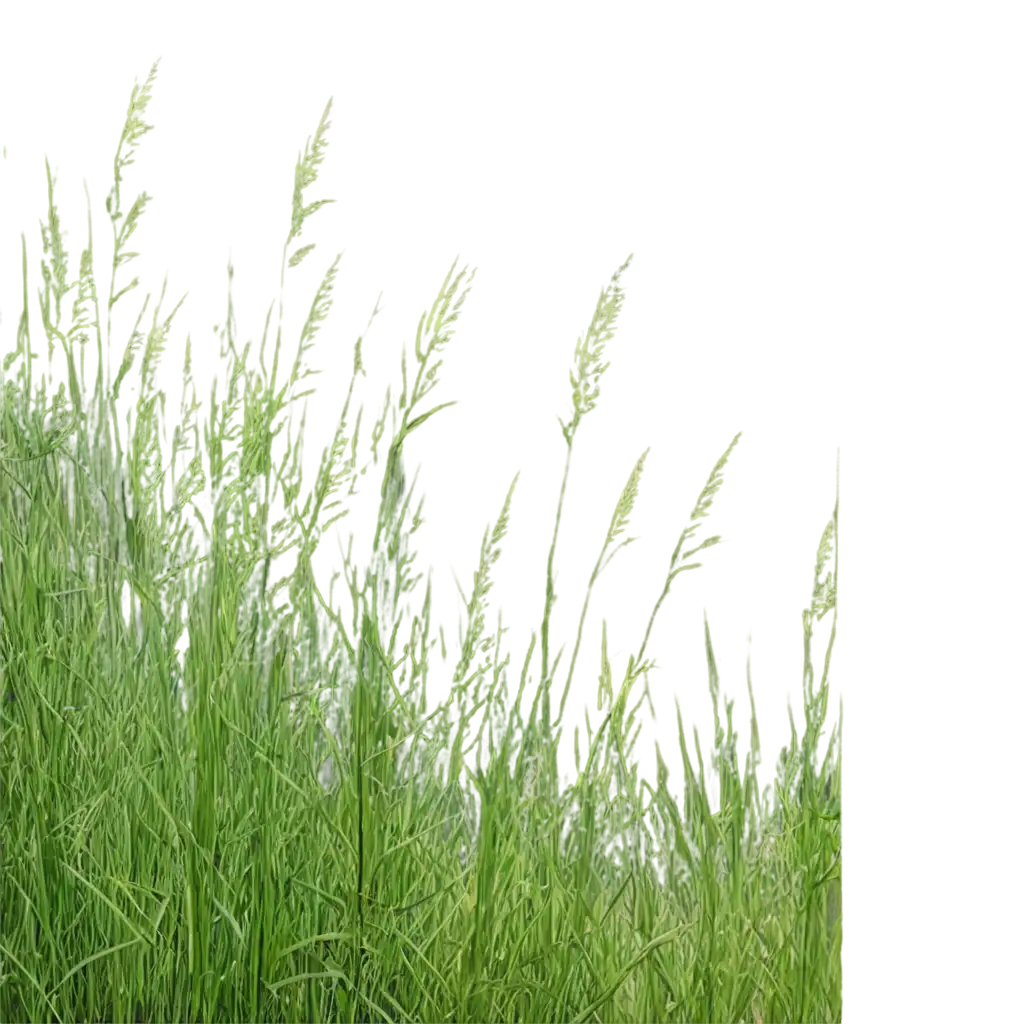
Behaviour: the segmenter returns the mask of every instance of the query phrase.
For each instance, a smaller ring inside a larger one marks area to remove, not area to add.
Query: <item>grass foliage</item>
[[[220,333],[227,385],[200,416],[187,339],[181,409],[166,466],[160,440],[166,396],[155,389],[157,369],[179,304],[140,331],[148,296],[118,363],[111,352],[110,313],[140,282],[122,284],[129,243],[150,197],[126,201],[122,174],[147,126],[143,120],[157,64],[133,91],[107,203],[115,250],[103,339],[90,236],[71,284],[50,175],[39,303],[52,361],[58,342],[66,358],[66,387],[35,368],[28,327],[28,267],[23,235],[24,310],[0,380],[0,670],[2,674],[2,1019],[42,1021],[838,1021],[841,1015],[840,752],[834,731],[821,769],[817,767],[836,617],[818,688],[810,661],[811,624],[836,608],[836,576],[819,580],[837,538],[838,500],[818,546],[811,607],[803,612],[805,730],[780,755],[774,784],[759,792],[757,719],[741,776],[729,702],[723,729],[712,637],[704,624],[721,810],[712,811],[696,729],[690,754],[677,706],[678,740],[686,777],[682,807],[670,796],[660,748],[656,785],[639,778],[633,761],[650,629],[672,583],[717,536],[687,547],[711,504],[738,433],[715,466],[674,551],[644,639],[621,680],[613,680],[603,633],[596,728],[575,732],[576,783],[560,787],[556,753],[586,615],[585,603],[554,720],[551,694],[561,657],[550,657],[554,557],[571,454],[584,417],[594,409],[623,295],[618,268],[577,345],[571,378],[574,416],[561,427],[567,455],[547,568],[537,684],[528,675],[536,633],[511,696],[500,629],[485,637],[486,593],[510,520],[513,480],[493,532],[486,529],[449,696],[427,713],[431,583],[401,645],[397,636],[422,576],[412,574],[411,540],[422,520],[404,480],[403,444],[446,405],[425,403],[473,276],[452,267],[417,331],[413,385],[403,351],[401,399],[388,398],[371,434],[372,462],[385,461],[371,565],[360,575],[345,555],[351,618],[314,577],[311,555],[355,495],[361,410],[350,427],[351,388],[362,369],[360,336],[347,399],[312,488],[301,494],[301,430],[275,442],[306,386],[311,345],[331,305],[338,256],[320,281],[289,369],[282,359],[280,317],[268,373],[267,320],[258,359],[235,344],[232,304]],[[326,146],[330,102],[297,168],[280,285],[315,248],[301,239],[307,219],[327,200],[305,203]],[[617,552],[637,495],[646,451],[622,488],[589,587]],[[87,395],[85,351],[96,351],[95,385]],[[137,372],[138,396],[125,410],[124,383]],[[391,442],[377,455],[390,411]]]

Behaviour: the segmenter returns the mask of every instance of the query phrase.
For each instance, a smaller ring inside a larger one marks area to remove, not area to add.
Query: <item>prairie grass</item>
[[[28,326],[27,254],[22,236],[24,310],[0,380],[0,669],[2,673],[2,1019],[41,1021],[837,1021],[841,1018],[840,744],[834,731],[821,769],[817,765],[835,626],[837,572],[819,581],[838,535],[838,495],[817,552],[811,606],[803,612],[805,729],[780,754],[773,786],[759,792],[756,712],[743,776],[739,775],[730,701],[720,724],[718,671],[704,619],[720,809],[712,812],[696,729],[692,760],[677,707],[678,740],[686,777],[682,808],[670,794],[660,748],[656,785],[638,777],[633,752],[650,629],[673,581],[717,535],[684,550],[710,506],[738,433],[715,466],[675,547],[644,638],[621,680],[613,680],[603,633],[596,729],[575,730],[576,783],[560,787],[556,756],[587,609],[584,604],[567,675],[551,701],[560,657],[552,658],[553,565],[570,458],[582,420],[594,407],[623,295],[618,268],[575,349],[572,420],[561,425],[567,459],[548,562],[536,687],[528,673],[538,637],[535,631],[511,699],[500,628],[485,637],[486,592],[510,519],[514,478],[493,531],[486,529],[449,696],[427,713],[431,583],[400,647],[397,634],[422,576],[412,576],[410,541],[422,521],[404,481],[403,442],[450,402],[423,406],[473,276],[452,267],[417,331],[412,389],[403,352],[401,400],[385,406],[371,433],[374,465],[389,411],[392,417],[371,564],[360,574],[345,556],[350,628],[333,593],[315,579],[310,556],[355,493],[361,410],[351,428],[349,408],[364,339],[356,341],[348,397],[312,488],[301,496],[301,431],[276,461],[271,453],[285,414],[304,395],[312,341],[330,307],[337,258],[320,283],[289,369],[281,362],[281,321],[268,374],[266,328],[257,363],[235,345],[231,296],[221,339],[227,385],[201,422],[187,339],[182,404],[166,468],[159,437],[165,401],[154,376],[179,305],[139,331],[148,296],[119,362],[111,352],[110,311],[139,284],[118,279],[148,195],[125,201],[122,175],[140,135],[158,64],[133,91],[107,203],[115,244],[105,340],[93,268],[92,219],[76,282],[70,283],[50,173],[40,304],[51,359],[58,343],[66,356],[67,384],[34,369]],[[282,281],[315,247],[297,247],[305,222],[326,200],[304,203],[325,148],[331,102],[296,168],[291,225],[282,256]],[[646,452],[624,485],[589,587],[614,555],[636,499]],[[809,658],[813,622],[835,613],[819,687]],[[137,369],[139,392],[124,422],[122,386]],[[95,385],[88,391],[84,355],[96,345]],[[291,569],[271,584],[271,566]]]

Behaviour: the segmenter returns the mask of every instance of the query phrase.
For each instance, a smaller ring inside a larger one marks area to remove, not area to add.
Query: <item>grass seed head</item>
[[[68,282],[70,258],[66,226],[59,194],[63,176],[59,167],[55,167],[49,154],[43,154],[43,175],[46,192],[46,209],[42,223],[42,256],[43,306],[46,323],[57,328],[63,298],[68,290]]]
[[[578,336],[572,351],[572,357],[569,369],[569,397],[568,410],[562,420],[561,433],[562,450],[567,452],[583,418],[596,407],[602,379],[610,364],[616,318],[626,300],[626,283],[636,255],[630,252],[614,272],[603,290],[587,330]]]
[[[285,245],[288,266],[298,266],[309,254],[309,249],[301,244],[302,231],[311,216],[325,205],[324,200],[311,200],[309,194],[313,186],[327,167],[333,142],[335,97],[332,91],[324,100],[319,116],[306,133],[292,177],[292,209],[288,227],[288,238]]]
[[[442,354],[454,335],[455,327],[466,299],[476,284],[478,269],[474,264],[457,260],[444,274],[422,314],[414,336],[412,348],[407,354],[406,378],[399,403],[400,413],[399,431],[405,437],[436,412],[427,406],[439,381]]]
[[[836,549],[835,516],[830,516],[819,531],[817,550],[814,561],[814,582],[810,602],[805,606],[801,619],[801,625],[804,632],[808,633],[836,602]]]
[[[335,298],[347,255],[344,249],[338,249],[331,255],[321,283],[307,321],[305,344],[310,345],[317,341],[331,321],[335,308]]]
[[[602,558],[606,556],[620,539],[627,538],[637,514],[640,497],[647,482],[648,474],[654,453],[654,444],[649,441],[642,445],[627,467],[623,485],[615,491],[615,501],[609,517],[602,545]]]
[[[483,619],[488,596],[494,587],[498,568],[507,540],[513,506],[521,493],[526,471],[524,466],[516,465],[505,484],[505,498],[490,518],[484,533],[474,579],[472,605],[477,608],[478,628],[483,629]]]
[[[628,675],[631,681],[639,680],[647,670],[655,627],[660,613],[671,596],[676,581],[684,570],[694,568],[693,556],[713,546],[717,540],[706,536],[706,527],[720,500],[733,462],[742,442],[742,429],[734,432],[725,446],[713,460],[711,470],[694,508],[681,540],[666,561],[666,572],[662,587],[646,611],[640,626]]]
[[[714,542],[700,543],[700,537],[718,503],[725,485],[729,470],[735,458],[743,439],[742,428],[733,433],[725,447],[716,457],[706,483],[695,506],[682,542],[689,553]]]
[[[118,138],[114,162],[114,172],[106,206],[106,214],[112,224],[121,216],[121,191],[128,173],[135,164],[146,143],[151,139],[156,123],[157,107],[160,101],[161,85],[164,59],[160,58],[145,66],[145,70],[133,80],[128,96],[128,102],[122,110],[121,133]]]
[[[473,574],[473,587],[469,605],[469,622],[457,679],[457,688],[477,671],[477,656],[485,645],[484,634],[489,624],[489,598],[494,588],[498,569],[505,547],[513,507],[521,492],[526,473],[524,466],[516,465],[505,484],[505,497],[490,516],[484,529],[479,554]],[[493,653],[497,659],[501,657],[508,637],[504,637],[500,643],[496,635]]]

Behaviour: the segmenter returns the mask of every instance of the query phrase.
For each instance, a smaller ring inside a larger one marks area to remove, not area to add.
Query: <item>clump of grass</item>
[[[330,584],[326,597],[311,569],[311,554],[355,492],[361,411],[348,426],[363,337],[355,343],[352,384],[314,484],[301,500],[301,432],[276,462],[271,450],[310,370],[305,361],[330,304],[337,258],[320,283],[289,371],[281,365],[281,321],[268,375],[265,330],[257,368],[235,344],[231,298],[221,340],[228,389],[219,402],[214,382],[202,439],[187,339],[181,412],[166,468],[158,436],[165,399],[154,378],[178,306],[140,333],[141,312],[115,372],[110,335],[110,310],[139,284],[116,281],[148,195],[122,209],[122,172],[140,135],[157,66],[132,94],[107,207],[115,238],[104,347],[90,241],[70,285],[51,176],[40,304],[51,357],[59,341],[67,361],[67,387],[34,372],[28,327],[27,255],[22,237],[25,308],[0,381],[0,663],[3,675],[2,914],[0,1016],[24,1020],[838,1021],[841,1015],[840,750],[834,731],[821,769],[817,765],[835,620],[819,688],[809,659],[813,621],[836,609],[836,572],[819,581],[838,531],[838,500],[818,546],[811,607],[803,613],[805,730],[779,756],[772,808],[755,780],[760,757],[756,713],[743,777],[739,775],[730,701],[722,730],[711,632],[704,623],[721,809],[712,813],[695,729],[696,770],[676,711],[686,784],[682,808],[670,796],[660,748],[656,787],[639,778],[630,756],[639,732],[632,688],[651,666],[644,656],[653,623],[673,581],[716,536],[683,551],[711,504],[738,433],[717,463],[675,548],[643,642],[620,681],[612,679],[604,629],[596,732],[587,713],[587,753],[575,732],[577,782],[560,788],[556,754],[591,589],[553,722],[550,697],[560,659],[550,660],[553,563],[570,458],[582,420],[594,407],[623,293],[617,269],[574,353],[572,419],[561,426],[567,458],[547,568],[538,686],[525,697],[535,632],[511,700],[500,628],[484,637],[489,576],[510,523],[514,478],[493,531],[485,530],[460,656],[446,701],[427,713],[431,584],[398,654],[403,598],[418,589],[409,542],[422,522],[404,478],[404,442],[451,401],[423,409],[473,275],[452,267],[416,334],[416,379],[408,390],[406,357],[384,472],[371,563],[362,574],[344,557],[353,618],[347,630]],[[307,219],[328,199],[304,204],[325,148],[330,102],[296,169],[291,226],[282,257],[282,281],[315,247],[295,248]],[[637,496],[646,451],[622,489],[589,588],[611,560]],[[123,447],[119,429],[120,388],[140,357],[138,394]],[[85,351],[96,343],[96,386],[86,395]],[[375,464],[391,393],[371,434]],[[71,293],[71,324],[61,328],[61,304]],[[271,585],[271,566],[292,567]]]

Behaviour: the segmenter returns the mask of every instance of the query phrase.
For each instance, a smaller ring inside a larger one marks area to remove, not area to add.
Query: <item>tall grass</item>
[[[236,345],[231,295],[221,339],[227,386],[201,421],[187,339],[182,404],[166,467],[159,437],[165,402],[155,374],[180,303],[140,331],[148,296],[119,362],[111,351],[110,313],[139,283],[122,283],[128,243],[150,197],[124,200],[122,173],[147,126],[143,121],[157,65],[132,93],[107,205],[115,240],[105,339],[93,267],[92,218],[77,281],[70,283],[50,172],[40,306],[51,358],[59,342],[67,362],[67,386],[34,369],[28,326],[27,254],[22,236],[24,310],[0,380],[0,667],[2,671],[2,1014],[3,1020],[839,1021],[841,1015],[840,750],[834,731],[821,769],[817,765],[836,617],[818,688],[809,656],[813,621],[836,609],[836,573],[819,580],[838,533],[838,498],[817,550],[811,606],[803,612],[805,730],[781,753],[773,786],[759,792],[757,718],[751,714],[751,751],[739,775],[730,701],[722,729],[715,655],[704,620],[721,810],[712,812],[696,729],[693,760],[676,710],[686,789],[681,809],[670,795],[660,748],[656,784],[640,779],[632,759],[650,629],[672,583],[717,536],[684,550],[710,507],[738,433],[716,464],[675,547],[643,641],[621,680],[613,680],[603,634],[597,726],[575,736],[577,782],[560,788],[556,757],[587,609],[584,603],[569,669],[552,702],[560,658],[550,658],[553,566],[570,459],[583,418],[593,409],[623,295],[618,268],[575,349],[572,420],[561,425],[567,458],[547,566],[537,685],[526,693],[535,632],[511,698],[500,628],[485,637],[486,592],[510,519],[514,478],[493,531],[485,530],[459,658],[446,700],[427,713],[426,682],[431,639],[431,583],[401,645],[397,635],[422,575],[412,575],[411,539],[422,522],[405,482],[403,443],[446,405],[425,403],[473,276],[452,267],[417,331],[412,389],[403,352],[401,400],[385,406],[371,433],[374,464],[390,410],[392,421],[370,565],[360,575],[345,555],[350,627],[333,592],[313,576],[312,552],[355,495],[361,410],[350,427],[351,388],[361,370],[361,336],[354,346],[352,384],[313,486],[302,497],[301,430],[276,460],[271,453],[287,412],[304,396],[311,344],[331,305],[337,258],[322,277],[289,369],[282,360],[281,318],[267,371],[269,311],[257,362]],[[305,222],[326,200],[304,203],[326,146],[330,102],[297,168],[281,282],[315,247],[298,245]],[[589,585],[609,563],[636,499],[646,452],[625,482]],[[120,432],[124,381],[138,371],[139,391]],[[96,383],[88,393],[85,352],[96,347]],[[272,584],[271,567],[291,567]]]

